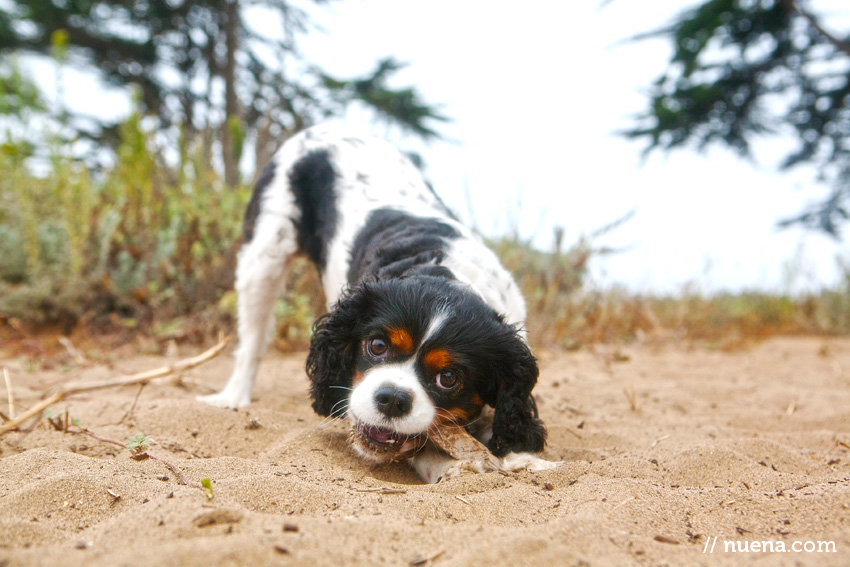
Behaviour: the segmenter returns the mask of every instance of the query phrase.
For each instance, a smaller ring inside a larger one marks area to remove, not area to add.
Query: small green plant
[[[152,441],[151,437],[145,435],[140,432],[129,439],[125,446],[131,453],[133,458],[140,456],[146,452]]]
[[[213,500],[213,490],[211,480],[210,478],[204,478],[201,480],[201,484],[205,491],[206,498],[209,500]]]

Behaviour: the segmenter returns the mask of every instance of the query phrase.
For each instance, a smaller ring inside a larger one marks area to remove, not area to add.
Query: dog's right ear
[[[355,371],[355,364],[361,338],[357,330],[358,324],[363,320],[372,295],[368,287],[361,285],[345,293],[330,312],[320,317],[314,324],[309,353],[306,363],[306,371],[311,381],[312,408],[322,416],[342,416],[347,408],[343,402],[349,397]]]

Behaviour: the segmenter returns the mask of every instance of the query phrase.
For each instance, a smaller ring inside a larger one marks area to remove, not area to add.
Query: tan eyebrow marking
[[[412,354],[414,344],[411,335],[403,329],[397,328],[390,328],[388,331],[388,335],[390,342],[394,348],[404,354]]]
[[[454,360],[450,353],[446,349],[436,348],[426,353],[423,358],[424,363],[429,367],[438,370],[443,369],[451,365]]]

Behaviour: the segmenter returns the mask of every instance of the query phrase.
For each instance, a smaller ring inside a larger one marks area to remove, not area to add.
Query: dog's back
[[[372,212],[378,209],[389,209],[420,217],[451,218],[451,213],[424,180],[411,160],[386,141],[375,138],[359,137],[338,128],[317,127],[303,131],[286,142],[266,168],[256,186],[245,218],[245,236],[262,241],[254,247],[267,253],[266,248],[284,239],[297,242],[299,251],[307,254],[320,270],[329,306],[334,304],[340,292],[348,282],[348,268],[355,240]],[[292,219],[294,234],[286,234],[290,229],[282,219]]]
[[[239,344],[234,372],[223,392],[202,398],[204,402],[226,407],[248,406],[260,355],[264,351],[273,323],[274,302],[283,290],[288,260],[298,253],[306,254],[319,270],[330,310],[343,291],[365,278],[399,277],[409,265],[466,284],[510,324],[522,327],[526,315],[524,301],[514,281],[481,239],[458,221],[423,178],[413,161],[389,143],[376,138],[357,136],[342,129],[324,126],[307,129],[288,140],[264,169],[254,189],[244,220],[244,236],[236,274]],[[393,253],[403,260],[392,266]]]

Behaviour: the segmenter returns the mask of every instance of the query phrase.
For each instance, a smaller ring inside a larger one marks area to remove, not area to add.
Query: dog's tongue
[[[389,430],[376,427],[370,427],[368,431],[368,435],[373,441],[384,444],[394,443],[396,439],[391,431]]]
[[[395,432],[391,430],[374,426],[366,426],[364,432],[374,443],[388,445],[394,444],[399,441],[399,435]]]

